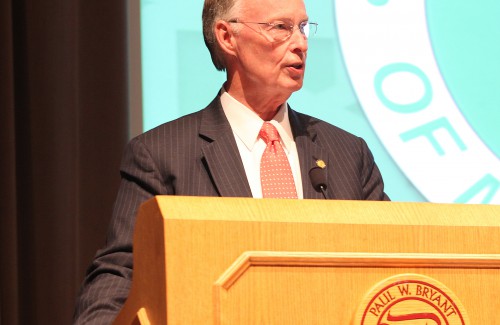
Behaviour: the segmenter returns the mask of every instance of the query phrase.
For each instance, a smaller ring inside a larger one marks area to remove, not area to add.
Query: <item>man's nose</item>
[[[308,46],[308,40],[306,36],[302,33],[301,29],[296,27],[292,32],[291,38],[291,42],[295,49],[299,50],[304,53],[307,52]]]

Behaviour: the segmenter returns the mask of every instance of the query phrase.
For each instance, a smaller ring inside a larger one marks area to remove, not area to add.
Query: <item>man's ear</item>
[[[215,35],[221,49],[225,52],[230,55],[235,55],[235,44],[236,46],[234,35],[234,31],[232,28],[231,24],[222,20],[216,22],[214,29],[215,31]]]

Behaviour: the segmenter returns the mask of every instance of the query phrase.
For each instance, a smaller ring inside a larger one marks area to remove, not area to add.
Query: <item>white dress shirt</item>
[[[264,122],[256,113],[235,99],[222,88],[221,102],[224,112],[231,126],[245,170],[252,194],[254,198],[262,198],[262,191],[260,179],[260,163],[261,157],[266,147],[265,142],[259,136],[259,132]],[[298,198],[302,200],[303,194],[302,183],[298,155],[296,145],[294,141],[290,124],[288,117],[288,107],[286,101],[281,107],[275,117],[270,121],[276,128],[280,136],[280,141],[289,160],[292,171]]]

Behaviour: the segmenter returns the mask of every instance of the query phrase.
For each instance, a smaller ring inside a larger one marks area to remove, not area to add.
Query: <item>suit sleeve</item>
[[[88,271],[77,302],[74,318],[74,324],[111,324],[127,298],[131,284],[133,263],[132,256],[132,240],[136,216],[139,206],[144,202],[158,194],[170,194],[163,181],[163,178],[148,148],[138,139],[133,139],[127,147],[121,165],[121,183],[115,204],[105,247],[98,251]]]
[[[374,160],[373,155],[368,147],[366,142],[361,138],[359,138],[360,143],[361,141],[362,153],[361,182],[363,190],[363,199],[368,200],[390,201],[388,195],[384,191],[384,184],[381,173]]]

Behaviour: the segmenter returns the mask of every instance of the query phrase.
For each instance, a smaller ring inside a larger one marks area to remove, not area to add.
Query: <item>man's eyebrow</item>
[[[288,21],[293,22],[293,19],[289,17],[270,17],[266,20],[270,22],[277,21]],[[304,19],[299,20],[299,22],[304,22],[309,21],[309,17],[302,18]]]

